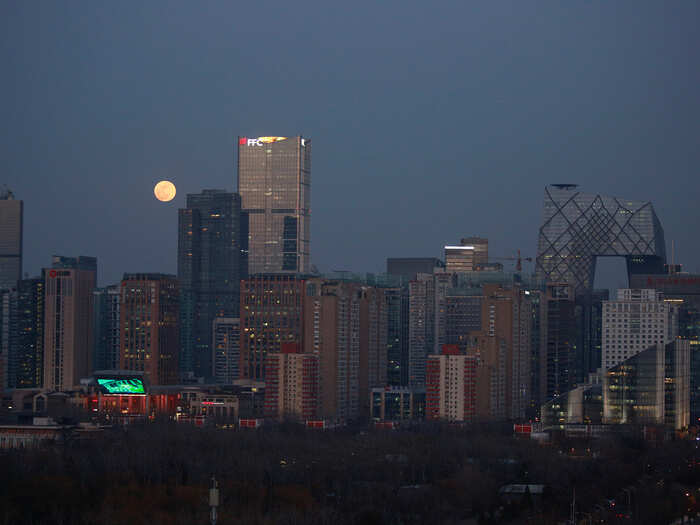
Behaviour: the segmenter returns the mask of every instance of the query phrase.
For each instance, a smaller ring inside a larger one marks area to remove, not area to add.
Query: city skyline
[[[0,2],[0,115],[0,472],[0,522],[22,523],[314,523],[631,523],[647,525],[700,521],[700,208],[694,203],[700,192],[700,31],[700,2],[518,2],[227,2],[70,0],[63,2]]]
[[[693,86],[698,85],[698,37],[693,24],[700,7],[691,3],[672,10],[653,2],[622,3],[605,8],[587,5],[553,6],[536,12],[521,4],[458,6],[437,10],[424,6],[374,5],[371,24],[352,6],[333,14],[320,4],[307,5],[306,16],[286,6],[264,15],[266,31],[243,22],[261,16],[261,6],[213,7],[207,13],[187,5],[170,6],[167,24],[155,3],[136,13],[116,9],[106,18],[98,3],[82,6],[42,6],[41,13],[29,4],[5,5],[0,8],[7,42],[0,55],[13,71],[13,80],[0,88],[0,106],[7,117],[1,139],[3,180],[25,204],[24,272],[35,275],[53,253],[90,253],[98,258],[100,285],[117,282],[125,272],[156,271],[175,273],[176,233],[175,210],[184,205],[184,195],[208,188],[235,190],[235,136],[300,135],[314,137],[313,262],[320,270],[381,271],[386,257],[440,256],[443,246],[469,234],[487,237],[493,256],[535,256],[542,187],[554,183],[578,183],[583,191],[651,201],[666,231],[667,255],[674,240],[676,258],[690,271],[700,270],[700,250],[688,225],[700,219],[690,197],[700,191],[696,170],[700,157],[696,146],[700,108]],[[153,183],[172,178],[179,195],[169,204],[158,204],[152,196]],[[420,37],[414,19],[444,28],[431,41]],[[136,243],[130,257],[120,247]],[[619,24],[631,16],[635,24]]]

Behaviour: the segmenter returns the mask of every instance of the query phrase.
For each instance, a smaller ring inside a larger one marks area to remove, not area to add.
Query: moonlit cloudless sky
[[[302,135],[312,139],[312,260],[320,270],[384,271],[387,256],[442,256],[442,246],[472,234],[489,237],[491,254],[534,256],[545,184],[578,182],[580,190],[654,202],[668,241],[675,240],[675,259],[691,271],[700,271],[700,31],[700,3],[644,1],[326,2],[54,1],[0,2],[0,177],[25,203],[24,271],[35,276],[54,254],[98,256],[100,284],[116,283],[126,271],[176,272],[177,209],[184,206],[186,194],[206,188],[236,189],[235,136]],[[172,203],[157,202],[152,187],[161,179],[173,180],[179,193]]]

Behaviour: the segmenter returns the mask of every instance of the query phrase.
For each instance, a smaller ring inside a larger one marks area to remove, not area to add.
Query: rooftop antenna
[[[0,189],[0,200],[14,200],[14,196],[13,192],[9,189],[7,185],[3,184],[3,185]]]

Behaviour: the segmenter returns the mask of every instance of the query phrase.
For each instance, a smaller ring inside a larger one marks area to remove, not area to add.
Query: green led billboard
[[[132,395],[137,394],[145,394],[145,391],[143,383],[141,379],[134,378],[124,379],[112,379],[98,378],[97,381],[99,385],[106,389],[108,394]]]

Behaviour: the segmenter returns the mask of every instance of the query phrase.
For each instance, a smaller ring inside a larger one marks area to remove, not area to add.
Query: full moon
[[[169,202],[174,198],[176,194],[176,190],[175,186],[172,182],[165,180],[158,182],[154,188],[154,194],[156,198],[160,201],[165,202]]]

